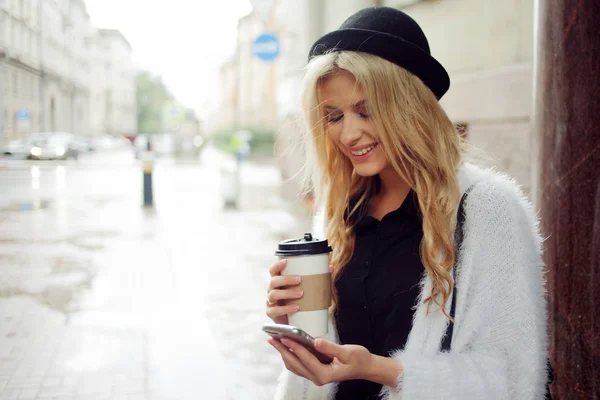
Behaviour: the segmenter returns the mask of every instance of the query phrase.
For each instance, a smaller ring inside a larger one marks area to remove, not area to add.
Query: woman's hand
[[[290,339],[283,338],[279,341],[271,337],[267,341],[280,352],[286,368],[295,374],[310,380],[317,386],[321,386],[333,382],[356,379],[369,379],[374,366],[376,356],[372,355],[365,347],[356,345],[339,345],[323,339],[315,339],[315,346],[317,350],[335,358],[331,364],[323,364],[317,358],[301,345]]]
[[[267,306],[266,315],[276,323],[281,324],[289,324],[287,315],[298,311],[299,307],[293,304],[287,305],[282,305],[282,300],[292,300],[301,298],[303,294],[300,290],[286,287],[295,286],[301,283],[301,277],[292,275],[282,276],[281,273],[287,264],[287,260],[281,259],[271,266],[269,270],[271,278],[269,283],[269,287],[267,295]],[[329,268],[330,272],[334,271],[331,265]]]
[[[304,294],[300,291],[295,289],[284,289],[282,287],[298,285],[301,281],[301,276],[282,276],[281,273],[287,264],[287,260],[281,259],[271,266],[269,270],[271,278],[269,284],[269,288],[267,294],[267,306],[266,315],[276,323],[281,324],[288,324],[288,314],[298,311],[299,306],[294,304],[286,305],[281,304],[281,300],[298,299]]]

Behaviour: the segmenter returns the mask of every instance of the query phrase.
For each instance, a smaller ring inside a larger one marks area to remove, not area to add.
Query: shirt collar
[[[384,216],[385,219],[400,220],[407,218],[418,221],[422,221],[422,217],[419,206],[417,193],[411,189],[400,207]],[[350,223],[357,229],[361,229],[369,226],[379,221],[377,219],[367,214],[368,209],[367,204],[363,204],[351,218]],[[355,198],[350,204],[346,214],[348,213],[357,202],[359,198]]]

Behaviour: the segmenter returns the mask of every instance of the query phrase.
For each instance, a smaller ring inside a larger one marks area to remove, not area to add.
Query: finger
[[[272,303],[281,300],[289,300],[300,299],[303,295],[303,291],[298,289],[291,289],[279,290],[275,289],[268,292],[267,299]]]
[[[290,304],[292,305],[280,306],[275,306],[267,307],[266,314],[268,317],[272,319],[277,317],[294,313],[298,311],[299,310],[299,306],[295,304]]]
[[[271,337],[268,340],[269,343],[279,351],[288,369],[293,372],[297,375],[302,376],[316,383],[317,381],[315,376],[298,358],[296,354],[291,352],[288,347],[284,345],[279,341]]]
[[[277,345],[277,340],[271,338],[270,337],[269,342],[280,354],[284,363],[285,368],[297,375],[306,378],[308,378],[294,367],[293,363],[288,360],[286,353],[286,349],[282,348]]]
[[[285,259],[281,259],[275,263],[271,266],[269,270],[270,276],[273,276],[280,275],[282,270],[284,269],[287,264],[287,260]]]
[[[280,339],[281,343],[291,349],[296,356],[307,369],[316,377],[322,376],[326,367],[311,353],[303,346],[294,341],[294,340],[284,338]]]
[[[301,280],[301,276],[293,275],[286,275],[284,276],[280,275],[276,275],[271,278],[269,284],[269,289],[272,290],[282,287],[293,286],[300,284]]]
[[[332,273],[333,273],[334,269],[333,265],[329,265],[329,272]]]
[[[280,354],[286,368],[287,369],[297,375],[304,377],[308,379],[308,371],[302,371],[302,366],[298,364],[294,361],[295,355],[284,346],[277,340],[273,338],[269,338],[268,341]],[[298,361],[297,358],[295,361]]]
[[[297,375],[302,376],[300,372],[296,371],[286,358],[287,357],[285,353],[285,352],[290,350],[288,350],[277,345],[278,340],[274,338],[270,337],[266,341],[273,346],[280,354],[284,362],[285,367],[289,370]]]
[[[315,339],[314,343],[315,347],[318,351],[330,356],[335,357],[341,360],[345,360],[347,355],[347,349],[342,346],[324,339]]]

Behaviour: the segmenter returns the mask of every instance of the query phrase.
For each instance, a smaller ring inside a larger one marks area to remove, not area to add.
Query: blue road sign
[[[31,110],[24,108],[16,110],[16,121],[17,131],[20,133],[25,133],[29,132],[31,125]]]
[[[280,53],[280,43],[278,38],[275,34],[271,33],[263,33],[254,40],[252,47],[252,51],[255,56],[264,61],[272,61],[276,59]]]
[[[31,114],[30,110],[26,109],[19,109],[18,111],[17,109],[16,116],[17,120],[24,121],[30,120],[31,118]]]

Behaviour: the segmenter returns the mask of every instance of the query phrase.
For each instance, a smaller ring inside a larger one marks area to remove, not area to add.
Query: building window
[[[21,84],[20,82],[21,90],[20,96],[24,101],[28,100],[29,88],[28,83],[29,83],[26,75],[21,74]]]
[[[23,7],[23,20],[25,21],[25,25],[27,26],[30,18],[30,10],[32,6],[30,3],[30,1],[25,1],[25,3]]]
[[[50,131],[54,132],[57,130],[56,127],[56,110],[55,101],[54,97],[52,97],[50,103]]]
[[[468,123],[464,122],[458,122],[460,123],[455,123],[455,127],[458,134],[464,139],[468,139]]]
[[[8,80],[9,75],[7,69],[6,71],[6,67],[2,67],[1,69],[0,67],[0,88],[2,89],[2,93],[0,94],[8,94],[10,90],[9,87],[10,83]]]
[[[11,47],[12,45],[12,22],[11,18],[6,18],[6,28],[5,26],[6,38],[8,47]]]
[[[18,76],[17,71],[13,71],[13,94],[18,94]]]
[[[20,27],[20,23],[16,21],[13,25],[13,45],[15,49],[20,50],[21,50],[21,42]]]

